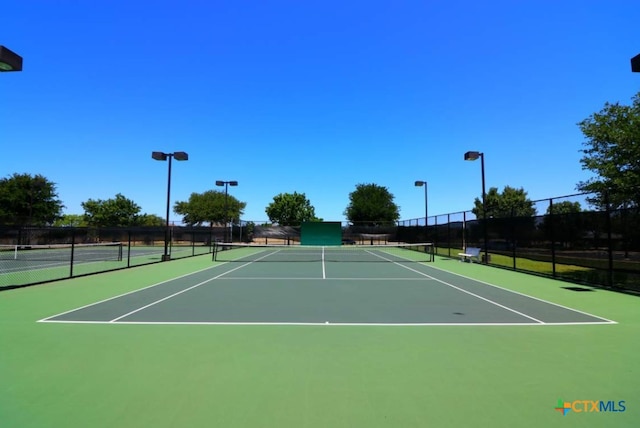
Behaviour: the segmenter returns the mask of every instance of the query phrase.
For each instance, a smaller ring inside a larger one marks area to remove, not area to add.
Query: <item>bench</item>
[[[461,262],[463,261],[467,261],[472,263],[474,258],[479,262],[480,256],[481,248],[475,247],[467,247],[463,253],[458,253]]]

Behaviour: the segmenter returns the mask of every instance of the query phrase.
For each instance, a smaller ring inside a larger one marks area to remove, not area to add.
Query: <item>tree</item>
[[[153,214],[146,214],[146,213],[137,217],[136,221],[136,225],[141,226],[157,227],[166,225],[166,219],[157,215]]]
[[[87,225],[95,227],[106,227],[129,226],[137,225],[138,219],[138,214],[142,208],[118,192],[114,199],[100,200],[96,200],[90,199],[82,203],[81,205],[85,211],[84,217]]]
[[[83,227],[87,225],[85,219],[84,215],[78,214],[65,214],[55,221],[53,225],[57,227]]]
[[[571,243],[576,241],[580,236],[580,232],[583,228],[584,217],[579,214],[582,210],[579,202],[562,201],[564,202],[549,204],[541,226],[545,233],[546,239],[562,243],[563,247],[568,247]]]
[[[355,191],[349,193],[349,204],[345,210],[344,213],[348,220],[354,223],[368,223],[372,225],[378,225],[397,221],[400,217],[399,208],[393,201],[394,197],[387,188],[376,184],[358,184]]]
[[[509,186],[505,186],[503,192],[499,193],[497,187],[491,187],[486,194],[485,201],[487,211],[485,216],[488,218],[532,217],[536,215],[536,211],[532,201],[528,199],[527,194],[522,188],[516,189]],[[484,219],[484,213],[482,199],[475,198],[473,212],[478,219]]]
[[[318,221],[315,215],[315,209],[307,198],[305,194],[294,192],[293,194],[289,193],[281,193],[275,196],[270,204],[266,207],[265,211],[270,221],[278,224],[282,226],[288,226],[299,225],[305,221]]]
[[[53,183],[41,175],[19,174],[15,173],[10,177],[0,180],[0,224],[19,226],[43,226],[53,224],[56,219],[60,217],[64,206],[58,198],[56,191],[55,183]]]
[[[229,220],[239,219],[243,214],[246,203],[240,201],[235,197],[216,190],[210,190],[203,193],[192,193],[187,201],[179,201],[175,203],[174,208],[175,213],[183,216],[182,222],[191,226],[195,225],[200,226],[205,223],[225,223]],[[225,206],[227,209],[225,213]]]
[[[485,197],[486,211],[486,230],[484,227],[476,229],[478,233],[482,230],[489,241],[487,245],[499,246],[503,240],[513,245],[518,241],[529,241],[535,230],[535,220],[536,210],[532,202],[528,199],[527,194],[522,188],[516,189],[505,185],[503,192],[499,193],[496,187],[490,188]],[[484,225],[485,215],[481,198],[475,198],[473,212],[478,220],[478,226]]]
[[[618,208],[624,206],[640,206],[640,138],[640,92],[633,97],[631,106],[606,103],[601,111],[593,114],[577,124],[587,140],[583,144],[583,156],[580,161],[583,170],[589,170],[597,176],[585,181],[579,182],[576,187],[581,192],[594,192],[596,196],[587,200],[597,207],[605,207],[608,198],[612,208]]]

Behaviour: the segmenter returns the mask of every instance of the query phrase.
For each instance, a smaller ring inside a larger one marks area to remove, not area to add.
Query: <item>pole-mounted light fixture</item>
[[[484,157],[484,153],[476,151],[469,151],[464,154],[464,161],[474,161],[480,158],[481,162],[482,186],[482,197],[483,219],[484,250],[485,257],[485,263],[489,264],[488,251],[488,241],[486,201],[485,180]]]
[[[637,55],[631,59],[631,66],[632,72],[640,72],[640,54]]]
[[[425,200],[425,226],[428,226],[428,186],[427,181],[423,181],[419,180],[414,182],[416,187],[420,187],[424,186]]]
[[[232,240],[227,238],[227,232],[230,222],[228,211],[228,186],[237,186],[239,181],[230,181],[216,180],[215,184],[218,186],[225,186],[225,202],[224,209],[225,221],[224,238],[224,242],[229,242]]]
[[[4,46],[0,45],[0,72],[22,71],[22,67],[23,61],[22,57]]]
[[[171,176],[172,164],[172,158],[174,158],[178,161],[184,161],[188,160],[188,154],[184,152],[167,153],[155,151],[152,154],[152,159],[160,161],[166,161],[168,158],[168,177],[167,192],[166,215],[166,227],[165,232],[164,253],[161,260],[166,261],[170,260],[170,255],[168,250],[170,237],[169,221],[170,203]]]

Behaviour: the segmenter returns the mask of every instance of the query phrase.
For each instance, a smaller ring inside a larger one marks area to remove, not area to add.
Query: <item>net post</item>
[[[75,229],[76,228],[72,229],[71,238],[71,244],[70,265],[70,271],[69,278],[73,277],[74,254],[75,250]]]
[[[131,230],[129,230],[128,233],[128,240],[127,249],[128,247],[127,256],[127,267],[130,267],[131,249]]]

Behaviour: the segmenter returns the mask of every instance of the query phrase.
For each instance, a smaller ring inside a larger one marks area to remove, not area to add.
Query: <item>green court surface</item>
[[[0,292],[0,427],[472,427],[640,427],[640,371],[637,363],[640,347],[640,301],[637,297],[443,258],[427,264],[382,254],[374,254],[379,261],[332,262],[327,259],[292,261],[260,259],[212,262],[209,255]],[[555,409],[565,403],[570,406],[566,415]]]

